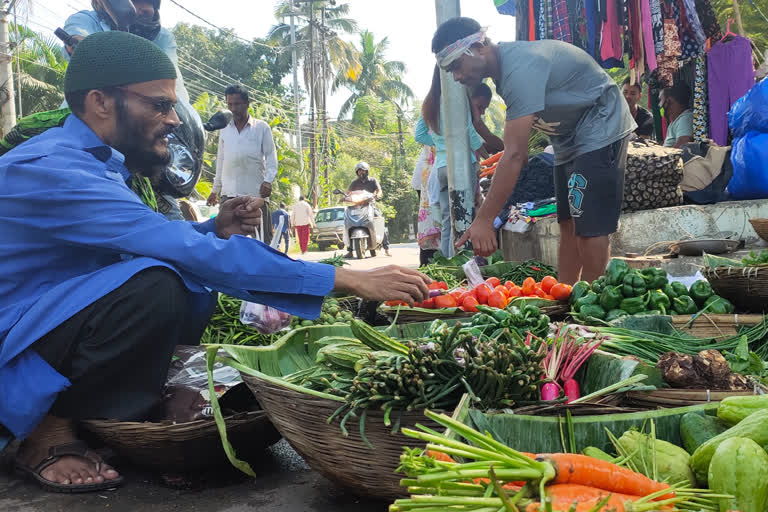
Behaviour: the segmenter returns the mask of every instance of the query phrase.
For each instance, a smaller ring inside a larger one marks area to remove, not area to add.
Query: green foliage
[[[768,31],[765,30],[768,25],[766,17],[768,14],[768,0],[748,0],[739,2],[740,12],[745,36],[752,40],[760,53],[760,59],[763,59],[763,54],[768,48]],[[731,0],[713,0],[712,3],[713,8],[721,25],[724,34],[727,26],[727,20],[734,17],[733,5]],[[736,22],[731,23],[731,32],[738,33]]]
[[[25,26],[10,24],[10,39],[13,44],[18,44],[19,51],[13,53],[13,73],[17,72],[17,62],[20,66],[21,72],[19,76],[14,78],[21,81],[22,113],[25,115],[59,108],[64,99],[63,89],[64,75],[67,65],[61,48],[54,38],[42,35]]]

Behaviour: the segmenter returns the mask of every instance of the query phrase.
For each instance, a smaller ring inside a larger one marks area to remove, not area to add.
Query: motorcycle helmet
[[[155,13],[153,19],[148,21],[137,17],[133,24],[129,27],[129,31],[134,34],[145,38],[152,41],[157,37],[161,28],[159,9],[160,7],[160,0],[153,0],[153,4]]]
[[[111,30],[128,31],[131,24],[133,24],[136,18],[136,10],[132,0],[91,0],[91,4],[93,9],[103,21],[104,21],[110,26]]]
[[[160,191],[177,198],[185,197],[191,194],[201,175],[205,140],[202,122],[199,115],[191,105],[185,102],[180,102],[176,104],[175,110],[181,122],[180,126],[169,135],[168,149],[171,155],[171,161],[162,174],[159,185]]]
[[[370,168],[369,164],[363,161],[360,162],[355,165],[355,172],[359,177],[359,171],[363,171],[363,175],[367,176],[370,170]]]

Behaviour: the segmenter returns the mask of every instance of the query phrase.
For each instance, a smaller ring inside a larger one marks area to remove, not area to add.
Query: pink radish
[[[564,392],[567,399],[566,403],[569,403],[574,400],[580,398],[580,390],[578,382],[574,379],[571,378],[564,383]]]
[[[560,389],[558,385],[554,382],[550,382],[542,385],[541,396],[542,401],[552,401],[557,399],[560,393]]]

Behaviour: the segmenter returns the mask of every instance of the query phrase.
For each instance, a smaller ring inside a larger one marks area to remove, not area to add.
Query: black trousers
[[[176,273],[163,267],[152,267],[136,274],[129,281],[76,314],[33,344],[32,348],[57,371],[70,380],[71,386],[59,395],[50,412],[56,416],[75,420],[100,418],[127,421],[142,421],[159,401],[176,344],[197,344],[205,324],[198,319],[190,323],[189,302],[192,296]]]

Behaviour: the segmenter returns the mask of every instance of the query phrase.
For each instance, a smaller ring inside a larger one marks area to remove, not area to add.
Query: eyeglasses
[[[164,117],[168,115],[172,109],[176,106],[176,102],[168,99],[147,96],[128,89],[118,87],[117,89],[123,92],[134,96],[151,106],[156,112]]]

